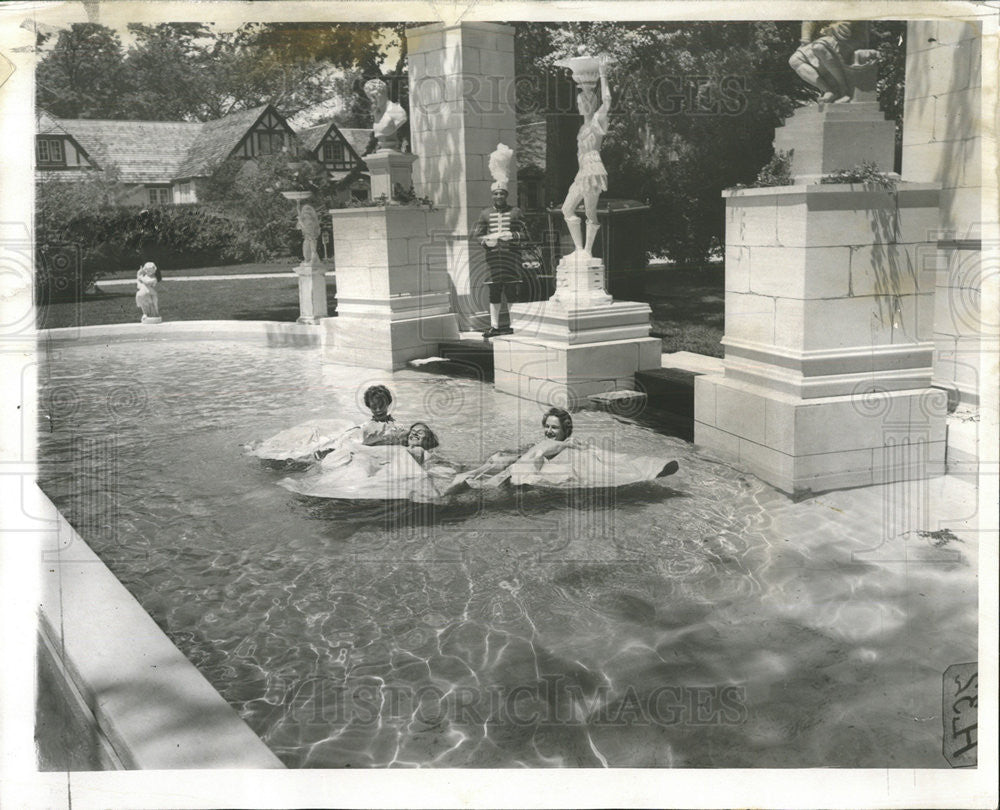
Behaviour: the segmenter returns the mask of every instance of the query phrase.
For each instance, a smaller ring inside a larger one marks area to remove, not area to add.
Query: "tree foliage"
[[[381,76],[387,79],[394,98],[405,94],[405,47],[400,26],[395,29],[376,24],[318,23],[314,24],[248,23],[230,32],[218,32],[211,23],[129,24],[128,29],[133,41],[126,51],[116,31],[98,24],[74,24],[60,33],[38,64],[38,106],[60,117],[154,120],[208,120],[270,102],[288,118],[341,93],[348,98],[348,116],[358,117],[361,105],[368,106],[360,89],[365,79]],[[399,54],[389,69],[383,72],[384,61],[392,51]]]
[[[78,23],[59,33],[54,46],[40,62],[36,74],[36,94],[38,106],[59,117],[120,118],[122,89],[128,86],[128,78],[124,67],[121,40],[114,30],[92,23]]]

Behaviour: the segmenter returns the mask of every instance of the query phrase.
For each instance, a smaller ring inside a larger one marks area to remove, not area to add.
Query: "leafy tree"
[[[332,207],[334,187],[322,165],[314,161],[300,161],[290,164],[288,154],[277,154],[249,161],[233,158],[226,160],[206,183],[201,196],[206,208],[246,222],[250,250],[259,259],[272,258],[298,249],[302,237],[295,228],[295,206],[279,193],[284,190],[309,190],[313,192],[312,204],[321,215]]]
[[[36,95],[38,106],[59,117],[102,118],[126,118],[126,111],[121,108],[120,99],[123,91],[127,92],[130,84],[130,76],[124,65],[120,38],[112,29],[93,23],[76,23],[60,32],[52,48],[39,63],[36,73]]]
[[[128,29],[135,39],[125,59],[125,67],[133,79],[131,92],[124,94],[121,103],[129,118],[140,120],[204,120],[218,111],[215,97],[218,85],[211,52],[205,46],[216,38],[209,25],[201,23],[171,23],[157,25],[129,24]]]

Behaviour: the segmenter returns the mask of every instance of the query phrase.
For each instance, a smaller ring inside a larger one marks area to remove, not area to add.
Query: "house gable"
[[[100,167],[83,146],[53,118],[43,111],[36,118],[35,169],[49,171],[60,170],[100,169]]]
[[[297,154],[299,142],[297,135],[284,118],[272,107],[268,105],[257,120],[230,153],[229,157],[249,158],[277,154],[286,151],[293,155]]]
[[[281,152],[284,147],[293,155],[297,153],[299,143],[296,134],[281,115],[270,104],[255,108],[236,112],[216,120],[203,123],[200,135],[191,146],[185,158],[174,177],[174,181],[183,181],[193,178],[211,176],[223,162],[231,157],[248,158]]]

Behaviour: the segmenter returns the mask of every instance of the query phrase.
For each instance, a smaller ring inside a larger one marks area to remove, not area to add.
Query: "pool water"
[[[386,381],[396,396],[394,417],[404,425],[420,418],[438,431],[443,457],[473,465],[495,451],[540,439],[542,406],[493,392],[492,384],[407,370],[393,374],[322,364],[316,350],[249,346],[237,342],[145,343],[58,348],[39,370],[40,485],[166,633],[275,753],[290,767],[450,766],[941,767],[940,674],[949,663],[975,659],[975,573],[960,550],[942,564],[901,570],[856,556],[856,550],[876,545],[869,520],[836,514],[818,503],[794,504],[761,482],[654,430],[655,424],[586,411],[574,416],[576,436],[606,442],[617,451],[679,460],[677,476],[606,492],[519,491],[469,492],[445,505],[324,501],[297,496],[276,485],[285,474],[244,455],[242,445],[313,417],[364,417],[360,394],[369,383]],[[948,594],[954,608],[945,622],[933,601],[914,594]]]

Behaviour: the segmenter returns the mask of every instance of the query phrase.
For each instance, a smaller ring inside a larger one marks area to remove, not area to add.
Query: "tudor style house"
[[[368,199],[370,186],[362,156],[370,136],[370,130],[340,129],[331,122],[296,132],[271,105],[236,112],[214,121],[193,122],[60,119],[40,111],[36,119],[36,180],[77,180],[87,172],[116,167],[124,190],[117,202],[123,205],[160,205],[198,202],[201,185],[230,157],[246,159],[285,152],[294,157],[309,157],[323,162],[343,198]]]

